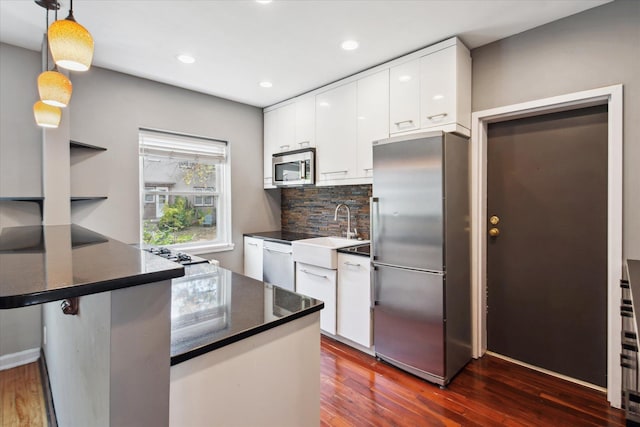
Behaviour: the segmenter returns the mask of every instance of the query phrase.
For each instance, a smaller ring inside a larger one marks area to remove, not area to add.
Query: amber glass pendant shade
[[[38,78],[38,89],[41,101],[49,105],[63,108],[67,106],[70,100],[72,93],[72,83],[65,75],[57,71],[53,70],[54,71],[46,71],[40,74]]]
[[[33,109],[34,115],[37,125],[46,128],[58,128],[60,121],[62,112],[60,108],[48,105],[41,101],[38,101],[34,104]]]
[[[94,48],[94,42],[92,36],[82,25],[78,24],[71,13],[65,20],[58,20],[52,23],[48,30],[48,36],[50,52],[56,64],[60,67],[74,71],[85,71],[90,68],[93,56]]]

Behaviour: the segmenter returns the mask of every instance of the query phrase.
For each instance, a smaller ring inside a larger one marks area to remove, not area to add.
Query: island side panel
[[[106,427],[111,426],[167,426],[169,413],[170,318],[171,280],[79,297],[79,312],[77,316],[63,315],[59,301],[43,305],[43,317],[46,328],[46,343],[44,348],[58,425],[71,427],[78,426]]]
[[[152,426],[161,427],[169,425],[170,340],[171,288],[171,280],[112,291],[111,310],[111,376],[110,399],[110,425],[122,427]]]
[[[46,332],[43,343],[58,426],[83,426],[106,427],[110,425],[109,418],[110,323],[111,311],[111,296],[109,292],[85,296],[80,298],[79,312],[77,316],[63,315],[60,306],[60,301],[43,304],[43,321]]]
[[[304,317],[186,361],[171,367],[170,410],[170,427],[209,425],[247,426],[252,425],[286,427],[312,426],[320,424],[320,312],[315,312]]]

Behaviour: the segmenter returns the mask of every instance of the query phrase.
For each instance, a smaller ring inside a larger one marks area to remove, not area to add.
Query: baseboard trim
[[[581,380],[574,378],[552,371],[511,358],[500,354],[489,351],[488,350],[485,354],[493,356],[524,367],[539,372],[588,388],[607,394],[607,389],[603,387]]]
[[[46,408],[48,423],[48,427],[58,427],[53,398],[51,391],[50,381],[46,362],[46,358],[43,350],[41,350],[41,357],[39,361],[40,376],[43,392],[43,396]]]
[[[35,348],[9,354],[0,357],[0,371],[10,369],[19,366],[34,362],[38,360],[40,356],[40,348]]]

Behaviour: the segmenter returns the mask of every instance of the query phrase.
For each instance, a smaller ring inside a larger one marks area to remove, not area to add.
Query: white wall
[[[110,198],[105,201],[75,206],[72,210],[72,222],[129,243],[139,241],[138,144],[138,131],[140,127],[166,130],[215,138],[229,141],[231,153],[232,207],[233,241],[236,245],[236,250],[206,255],[219,260],[224,267],[242,273],[242,233],[263,230],[280,229],[280,205],[279,194],[262,190],[262,109],[119,73],[94,67],[88,73],[73,73],[74,94],[70,106],[72,114],[71,139],[105,147],[109,150],[91,156],[72,166],[72,193],[106,195]]]
[[[32,111],[33,104],[38,98],[36,83],[41,64],[40,54],[2,43],[0,43],[0,197],[19,196],[42,196],[42,132],[35,124]],[[39,348],[41,344],[41,307],[35,307],[7,310],[0,310],[0,357],[34,348]],[[40,214],[38,206],[33,203],[12,203],[1,202],[0,207],[0,228],[19,225],[40,225]]]
[[[624,207],[623,244],[624,258],[640,258],[640,143],[640,2],[635,0],[616,0],[616,1],[473,50],[473,89],[472,110],[476,111],[621,83],[624,85]]]

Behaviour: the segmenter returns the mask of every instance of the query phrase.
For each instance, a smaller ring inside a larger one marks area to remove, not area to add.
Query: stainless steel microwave
[[[272,161],[272,175],[273,185],[278,186],[290,186],[313,185],[315,182],[315,148],[304,148],[302,149],[273,154]]]

